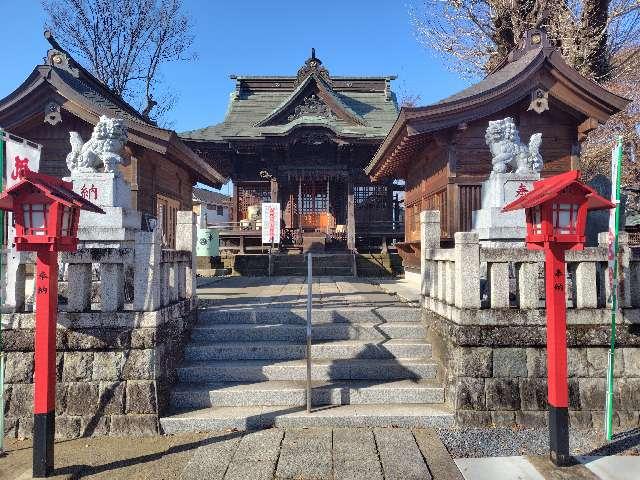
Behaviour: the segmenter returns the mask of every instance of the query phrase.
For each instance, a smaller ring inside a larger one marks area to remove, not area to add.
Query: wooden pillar
[[[330,220],[331,216],[330,209],[330,181],[329,177],[327,177],[326,184],[326,212],[327,216],[326,225],[326,234],[329,234],[330,228]]]
[[[274,203],[278,203],[278,183],[276,179],[275,178],[271,178],[270,182],[270,186],[271,202]]]
[[[301,220],[302,216],[302,180],[300,176],[298,179],[298,203],[297,207],[298,217],[298,224],[297,226],[300,231],[302,230],[302,224]]]
[[[238,190],[238,186],[236,182],[234,182],[233,185],[233,197],[232,201],[234,206],[233,211],[232,219],[231,220],[235,223],[239,222],[239,203]]]
[[[349,178],[347,188],[347,250],[354,252],[356,248],[355,245],[355,214],[354,193],[354,189],[353,182]]]

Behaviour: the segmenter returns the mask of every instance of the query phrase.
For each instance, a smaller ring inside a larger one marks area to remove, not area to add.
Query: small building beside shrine
[[[366,173],[376,182],[386,182],[391,178],[405,180],[405,242],[398,246],[405,268],[420,270],[420,211],[437,209],[440,213],[441,239],[443,246],[451,245],[455,232],[472,230],[473,212],[481,208],[481,187],[492,169],[492,154],[484,136],[490,121],[512,118],[523,142],[527,142],[533,133],[542,133],[542,144],[539,151],[544,161],[542,177],[580,168],[580,143],[590,131],[627,106],[628,100],[618,96],[584,77],[563,60],[559,51],[551,45],[543,31],[530,29],[525,35],[520,44],[496,70],[478,83],[437,103],[422,107],[402,108],[394,125],[366,168]]]
[[[399,226],[399,202],[392,178],[373,184],[363,170],[395,122],[398,112],[396,99],[391,89],[392,76],[367,77],[331,75],[314,52],[294,76],[230,76],[236,83],[224,121],[219,124],[181,134],[184,141],[222,173],[233,180],[233,228],[221,233],[221,249],[233,254],[262,252],[260,233],[260,203],[279,202],[282,212],[282,248],[331,252],[381,251],[396,238],[402,239],[404,232]]]
[[[59,177],[69,176],[65,158],[71,150],[70,131],[78,132],[84,142],[89,141],[93,130],[101,115],[124,119],[129,137],[122,156],[127,161],[120,168],[126,181],[130,183],[132,192],[132,207],[142,213],[142,228],[146,228],[149,219],[158,217],[161,211],[165,237],[169,245],[173,247],[177,211],[192,209],[192,186],[199,182],[218,189],[227,179],[184,143],[174,131],[159,127],[135,109],[83,67],[49,35],[45,34],[52,45],[44,64],[38,65],[18,88],[0,101],[0,126],[8,132],[41,144],[40,172]],[[87,196],[92,187],[87,184]]]
[[[193,187],[193,211],[199,217],[203,217],[200,224],[202,226],[217,226],[224,227],[230,222],[232,207],[231,209],[232,198],[222,193],[198,187]]]

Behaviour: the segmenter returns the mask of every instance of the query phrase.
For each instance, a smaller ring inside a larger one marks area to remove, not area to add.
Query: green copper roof
[[[284,136],[298,128],[309,126],[329,128],[338,137],[384,139],[398,116],[396,97],[390,89],[390,81],[396,77],[331,77],[316,57],[312,56],[299,71],[297,77],[233,77],[236,81],[236,89],[232,94],[224,121],[216,125],[181,133],[182,138],[193,141],[220,142],[239,140],[258,140],[271,136]]]

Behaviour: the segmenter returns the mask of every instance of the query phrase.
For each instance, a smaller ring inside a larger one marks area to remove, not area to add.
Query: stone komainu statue
[[[106,173],[114,172],[118,174],[117,165],[125,162],[120,154],[127,140],[127,133],[125,121],[121,119],[113,119],[105,116],[101,116],[93,131],[90,139],[85,144],[78,132],[70,132],[70,142],[72,149],[65,159],[72,176],[74,172],[85,173],[98,172],[100,168]]]
[[[537,173],[540,172],[543,166],[543,161],[539,151],[542,141],[542,137],[541,133],[535,133],[530,138],[528,146],[521,142],[518,131],[512,117],[508,117],[502,120],[490,121],[485,136],[486,142],[490,149],[492,156],[493,172],[502,173],[507,172],[508,166],[511,166],[512,170],[519,174]]]

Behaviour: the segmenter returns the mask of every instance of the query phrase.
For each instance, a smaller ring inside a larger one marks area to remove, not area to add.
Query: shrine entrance
[[[329,193],[329,182],[316,181],[312,181],[301,184],[301,208],[299,208],[299,226],[303,231],[327,231],[334,226],[333,217],[330,210]]]

